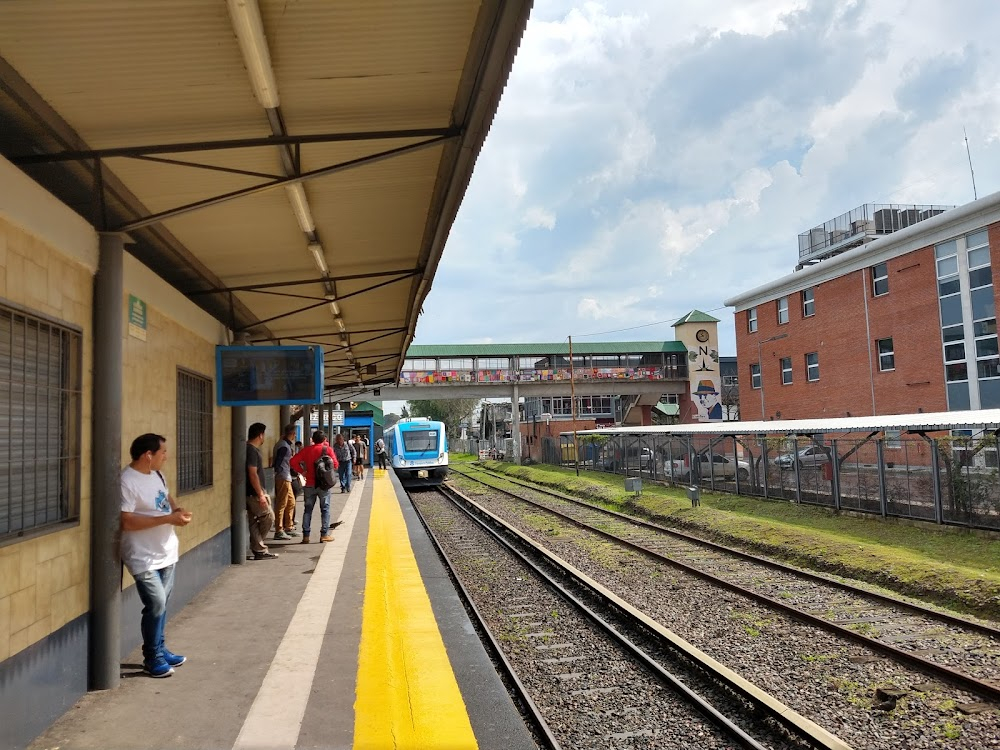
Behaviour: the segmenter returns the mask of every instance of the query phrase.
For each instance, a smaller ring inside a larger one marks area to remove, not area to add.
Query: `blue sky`
[[[790,272],[797,261],[797,233],[866,202],[963,204],[973,197],[963,133],[967,129],[980,197],[1000,189],[1000,67],[995,32],[1000,26],[1000,4],[994,0],[872,0],[863,3],[840,0],[619,0],[600,2],[536,1],[516,62],[417,327],[416,344],[590,340],[672,340],[672,321],[694,307],[719,316],[722,353],[735,353],[732,310],[721,307],[724,299]]]

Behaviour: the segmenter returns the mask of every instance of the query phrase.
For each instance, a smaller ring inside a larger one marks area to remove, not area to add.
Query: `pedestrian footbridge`
[[[393,400],[475,398],[569,395],[571,382],[577,396],[620,395],[656,396],[651,403],[664,394],[686,392],[688,377],[688,349],[682,341],[657,342],[613,342],[574,344],[571,353],[569,343],[436,345],[412,346],[408,349],[397,385],[381,388],[381,398]]]

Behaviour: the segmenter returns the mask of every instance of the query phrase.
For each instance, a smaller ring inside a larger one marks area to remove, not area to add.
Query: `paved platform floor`
[[[350,494],[332,493],[332,517],[339,520],[334,543],[318,543],[318,506],[314,512],[312,544],[268,541],[280,558],[231,566],[182,610],[172,614],[167,627],[167,646],[189,658],[171,678],[153,679],[142,673],[139,648],[124,660],[118,690],[89,693],[30,746],[35,750],[155,750],[161,748],[492,748],[535,748],[534,744],[488,658],[438,558],[394,476],[370,470]]]

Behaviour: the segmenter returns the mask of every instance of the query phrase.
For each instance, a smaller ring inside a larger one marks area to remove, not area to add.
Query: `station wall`
[[[0,161],[0,306],[79,334],[80,368],[78,457],[66,472],[79,500],[66,521],[0,534],[0,747],[22,747],[63,713],[86,691],[88,676],[88,616],[90,604],[91,433],[101,416],[92,414],[94,275],[97,271],[99,238],[92,226],[3,159]],[[191,524],[179,530],[181,558],[171,609],[174,613],[224,569],[230,562],[231,409],[215,406],[215,345],[227,342],[227,329],[127,253],[124,259],[122,404],[123,410],[121,465],[128,463],[130,442],[139,434],[153,432],[167,436],[169,457],[163,473],[173,496],[195,515]],[[211,482],[189,492],[178,490],[178,372],[196,375],[211,382],[210,397],[202,403],[211,418]],[[59,438],[20,427],[12,417],[11,397],[5,392],[6,416],[0,413],[7,444],[0,446],[0,460],[6,473],[16,470],[9,443],[22,444],[25,462],[32,458],[31,447]],[[122,570],[122,653],[138,644],[140,606],[131,575]],[[248,408],[248,424],[258,420],[268,425],[263,455],[267,465],[280,429],[278,407]],[[128,333],[130,295],[142,300],[146,307],[145,340]],[[73,410],[67,428],[77,433]]]

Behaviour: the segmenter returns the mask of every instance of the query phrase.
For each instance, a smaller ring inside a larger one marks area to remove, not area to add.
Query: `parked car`
[[[652,449],[647,447],[640,448],[636,446],[627,448],[627,454],[623,455],[621,450],[606,453],[602,461],[602,470],[616,472],[627,467],[632,468],[637,466],[643,471],[652,471],[655,459],[655,455]]]
[[[782,454],[775,458],[774,462],[777,467],[784,469],[793,468],[797,460],[799,467],[812,467],[821,466],[830,461],[830,449],[824,446],[813,445],[805,448],[801,449],[796,453],[788,453]]]
[[[750,466],[747,461],[734,459],[734,457],[721,454],[711,454],[707,453],[699,453],[697,473],[703,480],[713,476],[717,479],[732,479],[738,477],[740,481],[748,481],[750,477]],[[691,467],[686,465],[683,459],[676,459],[671,462],[666,462],[664,469],[667,476],[685,482],[689,482],[696,478],[692,476]]]

